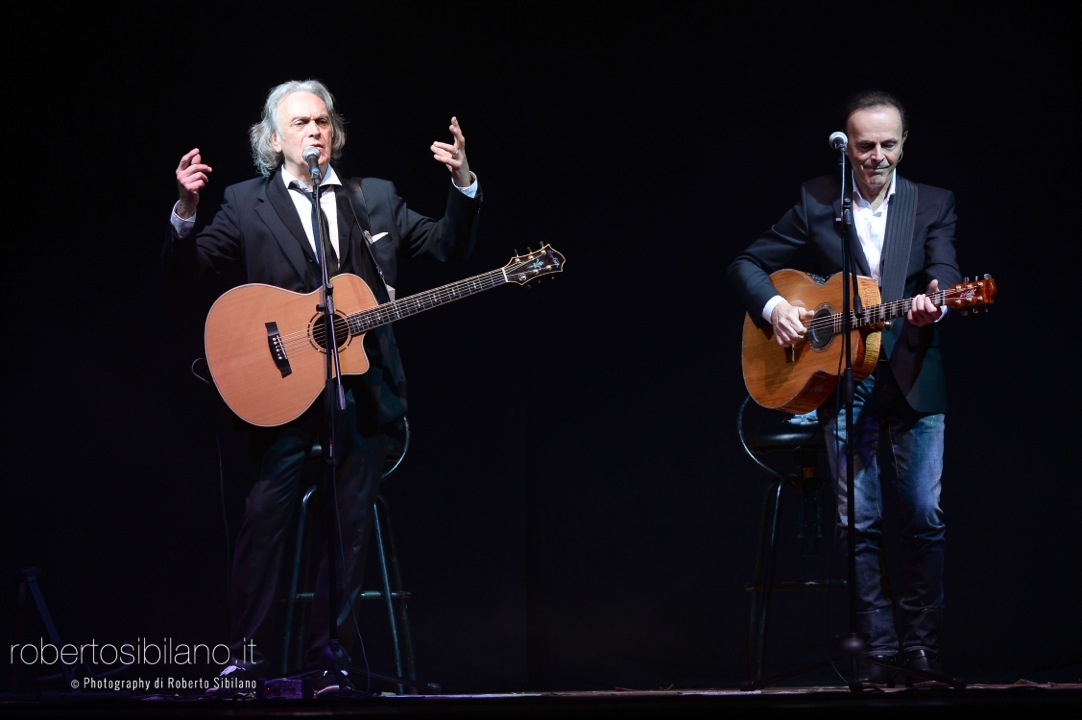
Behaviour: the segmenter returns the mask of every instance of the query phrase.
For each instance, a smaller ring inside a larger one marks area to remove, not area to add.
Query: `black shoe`
[[[897,655],[891,654],[867,654],[853,683],[863,687],[880,688],[893,688],[895,675],[897,668]]]
[[[905,652],[906,687],[917,685],[933,683],[942,683],[951,684],[951,680],[945,673],[936,652],[926,649],[915,649]]]
[[[241,664],[235,663],[225,666],[211,682],[204,694],[225,699],[249,699],[256,696],[259,680],[253,670]]]
[[[314,697],[319,698],[324,697],[353,694],[354,686],[348,675],[345,671],[334,671],[324,670],[316,679],[314,689]]]

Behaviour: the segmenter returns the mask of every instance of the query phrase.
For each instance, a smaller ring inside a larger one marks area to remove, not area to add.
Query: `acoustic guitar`
[[[293,420],[309,408],[325,388],[328,375],[328,332],[322,300],[322,289],[304,295],[266,284],[253,283],[236,287],[222,294],[209,309],[204,334],[206,357],[212,379],[227,406],[243,420],[255,426],[277,426]],[[547,244],[537,251],[514,257],[502,268],[380,305],[369,287],[359,276],[346,273],[333,277],[334,335],[338,347],[340,375],[364,374],[370,366],[362,344],[366,331],[505,284],[514,283],[522,285],[564,269],[564,257]]]
[[[781,348],[774,339],[772,327],[758,327],[749,314],[745,316],[742,338],[742,367],[745,384],[753,400],[762,407],[801,415],[818,408],[834,389],[845,368],[844,348],[843,276],[837,273],[824,281],[802,271],[783,269],[770,275],[774,286],[791,304],[801,304],[815,313],[807,324],[806,336],[789,348]],[[860,299],[859,313],[854,309],[849,312],[851,363],[854,382],[866,378],[875,369],[881,346],[881,330],[893,319],[905,315],[912,306],[912,298],[881,303],[878,287],[871,277],[857,276],[857,293]],[[989,274],[980,279],[957,284],[928,295],[935,305],[964,310],[993,304],[997,285]]]

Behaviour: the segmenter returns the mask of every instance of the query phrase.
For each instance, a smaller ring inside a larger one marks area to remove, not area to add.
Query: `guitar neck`
[[[861,314],[857,316],[856,311],[851,311],[852,327],[857,328],[881,324],[901,316],[906,315],[912,306],[913,298],[907,298],[869,306],[863,309]],[[927,295],[938,308],[945,304],[948,290],[941,290]],[[839,313],[835,315],[839,323],[838,330],[840,332],[840,320],[843,314]]]
[[[363,311],[351,314],[347,318],[350,333],[358,334],[443,305],[499,286],[510,282],[506,273],[506,268],[501,268],[472,277],[376,306]]]

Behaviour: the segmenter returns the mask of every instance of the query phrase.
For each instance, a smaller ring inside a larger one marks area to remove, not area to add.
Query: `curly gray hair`
[[[315,94],[325,103],[332,123],[333,133],[331,152],[331,162],[337,161],[340,157],[346,141],[345,119],[334,110],[334,97],[326,86],[320,81],[312,79],[302,81],[294,80],[285,82],[275,87],[269,92],[263,108],[261,120],[250,127],[249,132],[252,157],[256,166],[263,176],[270,176],[283,161],[282,154],[274,149],[271,139],[275,132],[279,132],[277,111],[280,104],[289,95],[299,92],[309,92]]]

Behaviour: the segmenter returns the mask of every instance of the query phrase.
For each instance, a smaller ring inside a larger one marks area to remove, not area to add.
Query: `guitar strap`
[[[918,198],[918,188],[915,184],[899,176],[897,180],[897,187],[891,202],[887,220],[882,261],[881,297],[884,302],[901,299],[905,290],[908,261],[912,245]],[[881,334],[886,357],[891,357],[895,339],[897,338],[899,330],[893,329]],[[900,328],[903,323],[894,323],[891,328]]]
[[[388,428],[406,415],[407,408],[405,375],[392,325],[386,324],[366,334],[364,347],[373,368],[380,368],[379,373],[371,370],[353,381],[358,385],[358,422],[364,433],[388,432]],[[354,217],[360,228],[364,239],[363,254],[380,281],[367,283],[380,304],[395,300],[395,291],[387,282],[378,260],[372,234],[370,217],[360,181],[354,176],[344,181]]]
[[[367,210],[367,204],[360,184],[357,178],[350,178],[346,180],[346,185],[355,217],[359,224],[367,239],[371,237],[369,216]]]
[[[370,220],[366,202],[360,182],[356,177],[350,177],[345,182],[354,217],[361,229],[365,242],[365,253],[370,260],[387,293],[387,297],[377,297],[382,303],[394,298],[394,291],[388,283],[380,266],[373,247],[373,240],[370,228]]]
[[[918,197],[918,190],[915,184],[898,176],[896,190],[889,209],[883,252],[882,265],[881,296],[884,301],[893,301],[903,297],[909,257],[913,239]]]

